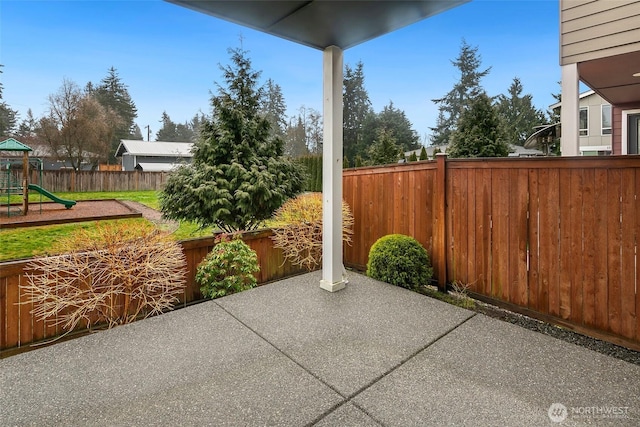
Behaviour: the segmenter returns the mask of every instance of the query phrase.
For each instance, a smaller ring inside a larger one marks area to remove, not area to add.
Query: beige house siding
[[[581,99],[579,104],[580,108],[586,107],[588,112],[588,136],[579,136],[579,141],[580,151],[583,152],[587,151],[588,147],[599,147],[599,151],[603,151],[602,148],[608,146],[611,151],[612,138],[611,134],[603,135],[602,128],[602,106],[610,104],[596,93],[592,93],[592,94]]]
[[[560,55],[561,65],[581,62],[640,50],[640,0],[565,0],[560,2],[560,30],[561,34],[560,43]]]

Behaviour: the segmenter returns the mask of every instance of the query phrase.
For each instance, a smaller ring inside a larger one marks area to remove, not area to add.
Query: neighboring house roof
[[[596,92],[592,90],[588,90],[590,91],[586,91],[580,94],[579,97],[580,100],[593,95],[596,95]],[[561,107],[562,102],[558,102],[549,106],[550,109],[553,110],[558,108]]]
[[[540,156],[544,154],[543,152],[537,149],[530,149],[520,146],[512,144],[509,144],[509,151],[510,149],[509,157],[519,157],[536,156]],[[427,155],[431,158],[433,157],[433,153],[437,147],[442,153],[446,153],[449,144],[445,144],[445,145],[426,147]],[[421,149],[405,152],[405,156],[408,157],[414,152],[419,156]]]
[[[143,163],[138,163],[135,167],[136,170],[147,172],[158,172],[171,171],[178,165],[174,163],[149,163],[141,162]]]
[[[434,154],[435,149],[439,148],[440,152],[445,153],[447,148],[447,145],[441,145],[439,146],[431,146],[425,147],[425,149],[426,153],[429,158],[433,157],[433,152]],[[414,153],[419,157],[421,152],[422,148],[405,152],[405,157],[409,157],[410,155]]]
[[[167,157],[192,157],[191,150],[193,146],[193,143],[180,142],[168,142],[156,141],[152,142],[139,140],[121,140],[121,141],[116,152],[116,157],[119,157],[126,153],[128,154],[140,156]]]

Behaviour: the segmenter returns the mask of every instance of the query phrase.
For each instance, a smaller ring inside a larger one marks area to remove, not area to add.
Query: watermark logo
[[[568,408],[561,403],[552,403],[548,410],[548,415],[551,421],[557,423],[561,423],[568,418],[577,419],[584,418],[601,419],[615,419],[628,418],[628,413],[629,407],[623,406],[588,406],[572,407]]]
[[[548,416],[552,422],[561,423],[566,419],[568,415],[568,411],[566,406],[560,403],[553,403],[548,410]]]

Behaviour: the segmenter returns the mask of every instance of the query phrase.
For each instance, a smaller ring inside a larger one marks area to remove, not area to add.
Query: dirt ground
[[[123,202],[111,199],[112,200],[86,201],[80,201],[70,209],[66,209],[63,205],[51,202],[33,203],[29,204],[28,215],[24,215],[12,212],[11,216],[7,216],[7,206],[2,206],[2,210],[0,210],[0,228],[12,228],[86,221],[142,217],[143,215],[139,210]],[[13,211],[22,206],[12,206],[11,209]]]

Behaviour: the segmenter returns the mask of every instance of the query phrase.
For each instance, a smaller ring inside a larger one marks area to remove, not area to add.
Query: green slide
[[[33,184],[28,185],[29,190],[33,190],[41,194],[57,203],[64,205],[66,209],[69,209],[75,205],[77,201],[62,199],[56,196],[48,191],[37,185]]]

